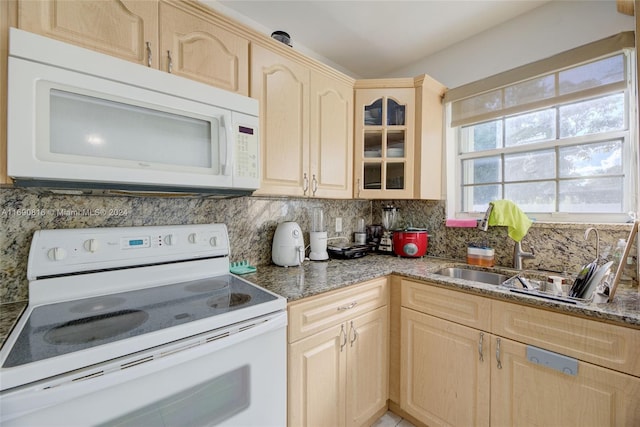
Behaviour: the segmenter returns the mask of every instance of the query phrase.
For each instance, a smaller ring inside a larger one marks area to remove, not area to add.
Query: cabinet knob
[[[312,176],[312,194],[314,197],[318,188],[318,182],[314,173]]]
[[[498,369],[502,369],[501,356],[501,339],[499,338],[497,338],[496,343],[497,344],[496,349],[496,355],[497,367]]]
[[[167,69],[168,73],[172,73],[172,60],[171,51],[169,50],[167,50],[167,54],[168,62]]]

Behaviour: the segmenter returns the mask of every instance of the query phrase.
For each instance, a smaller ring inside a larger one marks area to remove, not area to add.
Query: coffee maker
[[[387,254],[393,254],[393,229],[397,226],[399,209],[391,205],[383,206],[382,213],[382,220],[383,230],[378,249],[379,252]]]

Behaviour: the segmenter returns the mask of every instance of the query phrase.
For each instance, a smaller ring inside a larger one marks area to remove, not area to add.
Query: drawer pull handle
[[[479,355],[479,361],[483,362],[483,345],[484,333],[482,332],[480,332],[479,337],[478,349]]]
[[[304,173],[303,176],[303,195],[306,196],[306,194],[309,188],[309,180],[307,176],[307,173]]]
[[[497,367],[498,369],[502,369],[501,356],[500,351],[501,353],[501,347],[500,349],[501,343],[501,339],[499,338],[498,337],[496,341],[497,343],[496,353]]]
[[[343,337],[343,340],[340,346],[340,352],[342,352],[347,343],[348,337],[347,339],[347,334],[344,327],[344,324],[341,326],[340,337]]]
[[[357,305],[357,301],[354,301],[347,305],[338,307],[337,309],[338,311],[342,311],[349,310],[353,308]]]
[[[351,321],[351,327],[352,337],[350,341],[350,345],[352,348],[355,341],[356,341],[359,335],[358,334],[356,329],[353,324],[353,321]]]
[[[151,67],[152,63],[152,54],[150,42],[147,41],[146,44],[147,63],[147,67]]]

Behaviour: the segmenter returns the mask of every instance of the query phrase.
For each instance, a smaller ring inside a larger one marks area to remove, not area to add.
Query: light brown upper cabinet
[[[359,81],[355,94],[355,138],[354,169],[355,197],[371,199],[409,199],[413,196],[415,92],[412,79],[395,79],[391,81]],[[388,86],[378,88],[373,86]]]
[[[315,197],[336,198],[352,198],[353,150],[353,86],[312,70],[311,75],[310,111],[311,115],[310,126],[310,157],[311,195]]]
[[[312,69],[305,64],[285,56],[274,50],[254,44],[251,55],[251,96],[260,100],[262,177],[260,189],[255,194],[339,198],[352,198],[352,162],[353,144],[352,131],[353,111],[352,104],[353,92],[352,85]]]
[[[19,5],[19,28],[74,44],[137,63],[156,68],[234,92],[248,95],[248,70],[249,40],[229,32],[219,24],[217,15],[210,11],[193,3],[164,1],[106,0],[95,1],[91,0],[75,1],[62,0],[40,1],[20,0]]]
[[[202,12],[165,2],[160,2],[160,69],[230,91],[245,95],[249,94],[248,83],[249,40],[231,33],[211,22]]]
[[[55,0],[41,1],[21,0],[18,5],[19,28],[32,32],[94,50],[130,61],[157,68],[158,38],[158,1],[117,0],[97,1],[90,0],[82,1]]]
[[[355,197],[369,199],[442,199],[443,129],[443,107],[441,101],[446,87],[424,74],[414,79],[393,79],[361,80],[356,82],[354,175]]]

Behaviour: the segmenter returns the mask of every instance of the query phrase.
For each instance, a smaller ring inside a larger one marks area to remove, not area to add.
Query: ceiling
[[[328,0],[323,1],[303,0],[276,1],[220,0],[200,0],[206,3],[217,3],[230,10],[247,18],[268,34],[276,30],[283,30],[290,34],[293,47],[303,47],[314,52],[353,77],[361,78],[386,77],[396,70],[401,69],[450,46],[544,4],[551,0],[436,0],[392,1],[370,0],[366,1]]]

